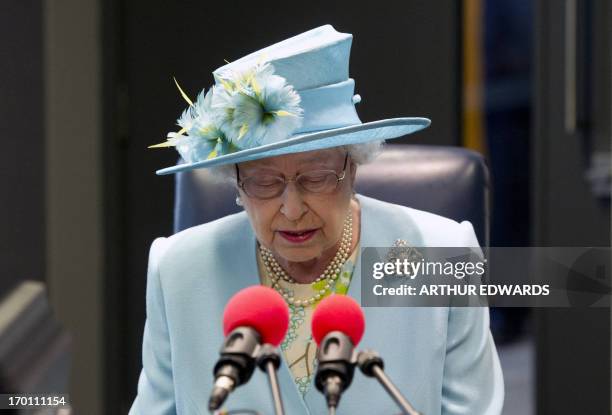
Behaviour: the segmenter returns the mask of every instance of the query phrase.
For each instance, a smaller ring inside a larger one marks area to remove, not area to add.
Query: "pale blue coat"
[[[143,367],[138,384],[137,395],[129,415],[207,414],[207,399],[212,386],[212,369],[222,342],[221,316],[226,303],[233,294],[247,286],[259,283],[256,259],[256,241],[246,213],[242,212],[189,229],[167,238],[158,238],[151,247],[146,290],[147,317],[143,341]],[[503,378],[497,353],[489,329],[488,308],[405,308],[365,308],[366,331],[359,347],[376,349],[385,360],[387,373],[417,410],[424,414],[500,414],[503,401]],[[466,221],[461,223],[433,214],[357,195],[361,205],[361,246],[392,246],[396,239],[405,239],[415,246],[479,246],[472,225]],[[376,381],[356,371],[353,383],[341,398],[338,414],[396,414],[400,412]],[[323,397],[313,386],[303,400],[284,362],[279,371],[280,385],[287,415],[327,414]],[[226,409],[251,408],[267,415],[273,414],[266,376],[257,369],[249,383],[236,389],[225,404]],[[348,294],[360,301],[360,265],[358,261]]]

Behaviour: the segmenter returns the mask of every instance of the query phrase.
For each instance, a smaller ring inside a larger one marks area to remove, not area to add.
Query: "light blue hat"
[[[348,70],[352,35],[338,32],[329,24],[303,33],[255,52],[219,68],[213,72],[216,83],[206,93],[204,89],[193,103],[179,87],[180,92],[190,105],[179,118],[180,131],[168,134],[167,142],[152,147],[175,146],[185,163],[158,170],[159,176],[192,169],[216,166],[287,154],[400,137],[430,126],[430,119],[411,117],[387,119],[364,123],[359,118],[354,107],[362,98],[354,93],[355,81],[349,77]]]

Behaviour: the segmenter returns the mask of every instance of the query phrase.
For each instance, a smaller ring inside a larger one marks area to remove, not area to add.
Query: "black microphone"
[[[273,359],[270,349],[279,344],[284,338],[288,328],[289,314],[288,308],[283,298],[273,289],[261,286],[252,286],[240,291],[231,298],[224,310],[223,321],[224,333],[226,337],[220,351],[220,356],[213,369],[214,382],[208,405],[209,411],[213,412],[221,407],[229,395],[234,389],[250,380],[256,365],[256,360],[263,351],[265,356],[260,359],[265,368],[270,368],[275,370],[278,366]],[[282,407],[282,403],[277,403],[276,398],[280,399],[280,393],[274,389],[277,384],[272,385],[275,402],[275,408]],[[268,362],[275,363],[270,366]]]
[[[397,404],[405,415],[420,415],[411,405],[391,381],[384,371],[384,363],[381,357],[375,351],[369,350],[366,350],[359,352],[357,360],[359,367],[364,374],[369,377],[375,377]]]
[[[255,368],[255,360],[257,356],[261,342],[261,336],[252,328],[243,326],[235,329],[227,336],[220,351],[220,357],[214,367],[213,371],[215,380],[209,400],[209,410],[212,411],[219,409],[230,393],[237,387],[249,381]]]
[[[313,313],[312,322],[312,330],[313,336],[318,346],[317,356],[318,362],[317,371],[315,377],[315,387],[324,394],[330,414],[333,414],[338,406],[342,393],[349,387],[352,382],[356,360],[355,348],[363,335],[365,324],[363,313],[359,305],[350,297],[343,295],[333,295],[321,301]]]
[[[340,331],[334,331],[327,334],[320,344],[317,354],[318,363],[317,370],[315,377],[315,385],[318,390],[324,394],[329,409],[333,409],[337,408],[340,400],[341,394],[349,387],[352,382],[356,362],[356,358],[353,344],[349,337]]]

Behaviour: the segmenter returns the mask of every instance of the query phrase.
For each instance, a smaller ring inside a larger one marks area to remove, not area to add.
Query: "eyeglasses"
[[[237,183],[247,196],[258,199],[271,199],[280,196],[284,191],[288,183],[295,182],[299,189],[307,193],[322,194],[329,194],[334,192],[345,177],[348,158],[348,152],[344,161],[344,165],[340,174],[333,170],[318,170],[302,173],[291,179],[287,179],[283,176],[271,175],[259,175],[248,177],[241,179],[239,173],[238,165],[236,165]]]

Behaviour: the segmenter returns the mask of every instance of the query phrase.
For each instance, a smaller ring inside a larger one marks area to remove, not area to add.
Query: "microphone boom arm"
[[[281,363],[281,359],[277,349],[270,344],[267,343],[262,345],[257,358],[257,364],[261,370],[267,373],[275,412],[276,415],[284,415],[284,411],[279,384],[276,372]]]
[[[384,371],[384,363],[381,357],[375,352],[371,350],[367,350],[358,352],[357,363],[362,372],[369,377],[375,377],[400,408],[405,415],[420,415],[420,413],[415,410],[392,382]]]

